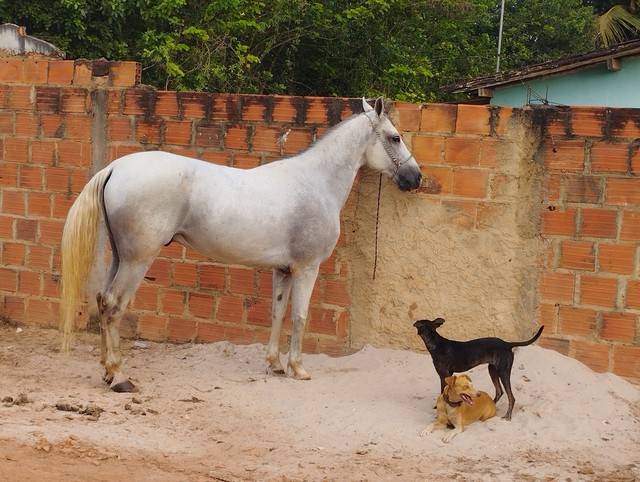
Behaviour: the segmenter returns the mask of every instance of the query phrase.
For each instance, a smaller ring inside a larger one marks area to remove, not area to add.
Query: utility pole
[[[499,26],[499,33],[498,40],[497,53],[496,72],[500,72],[500,60],[501,50],[502,38],[503,26],[504,16],[505,4],[505,0],[501,0],[501,10]]]

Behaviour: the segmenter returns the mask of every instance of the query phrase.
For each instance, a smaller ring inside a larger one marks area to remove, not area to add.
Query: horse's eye
[[[401,139],[399,135],[392,135],[391,138],[392,142],[397,143],[398,143],[402,140]]]

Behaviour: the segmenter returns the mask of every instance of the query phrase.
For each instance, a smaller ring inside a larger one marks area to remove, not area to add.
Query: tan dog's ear
[[[447,377],[446,376],[445,381],[446,385],[451,386],[453,386],[455,383],[456,377],[454,374],[453,376]]]

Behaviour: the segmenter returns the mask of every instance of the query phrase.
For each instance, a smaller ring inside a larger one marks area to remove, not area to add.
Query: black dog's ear
[[[420,327],[424,324],[425,320],[416,320],[413,325],[415,328],[419,328]]]
[[[445,319],[439,317],[434,320],[433,319],[433,324],[434,324],[438,327],[443,326],[441,325],[445,323]]]

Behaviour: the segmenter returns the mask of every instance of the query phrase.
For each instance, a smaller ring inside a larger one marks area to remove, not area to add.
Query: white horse
[[[301,362],[302,340],[311,296],[321,263],[331,255],[339,236],[341,210],[350,192],[358,169],[365,164],[391,178],[404,191],[416,189],[421,181],[420,168],[384,112],[382,97],[372,107],[363,99],[363,113],[353,116],[334,127],[310,147],[299,154],[247,170],[221,166],[164,152],[141,152],[122,157],[97,173],[86,185],[68,213],[61,243],[62,262],[60,324],[63,335],[63,347],[67,349],[77,313],[80,294],[93,262],[100,219],[105,222],[112,250],[112,260],[104,289],[96,294],[101,332],[101,363],[104,367],[103,378],[115,392],[135,391],[137,387],[122,373],[119,340],[119,322],[128,303],[163,246],[175,241],[219,262],[273,269],[272,329],[266,356],[269,373],[285,373],[279,355],[280,332],[290,294],[292,299],[292,332],[288,366],[295,378],[310,379]]]

